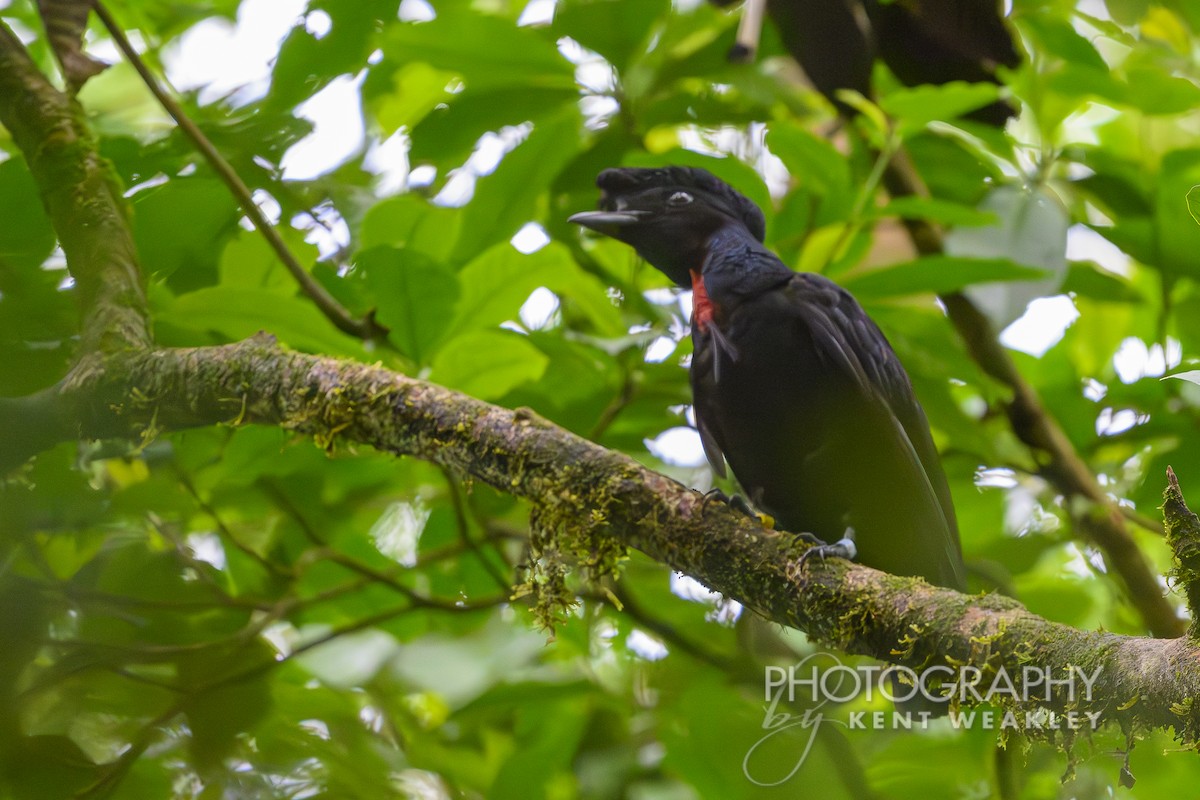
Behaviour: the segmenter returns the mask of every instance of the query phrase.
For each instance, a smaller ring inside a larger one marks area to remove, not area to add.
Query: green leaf
[[[561,4],[555,15],[554,26],[555,34],[569,36],[587,48],[599,54],[620,71],[624,71],[628,64],[647,52],[648,41],[660,34],[654,23],[672,10],[669,0],[641,0],[635,3],[600,0],[596,2],[573,2]]]
[[[14,793],[9,796],[27,798],[31,800],[55,800],[59,798],[76,796],[100,779],[100,770],[72,739],[62,735],[32,735],[21,737],[14,736],[4,755],[6,772],[6,789]]]
[[[1190,216],[1192,212],[1188,197],[1193,187],[1200,182],[1200,148],[1171,151],[1163,157],[1155,200],[1154,228],[1158,236],[1158,259],[1147,263],[1160,265],[1164,271],[1178,275],[1200,276],[1200,228]]]
[[[434,206],[423,198],[413,194],[403,194],[380,201],[370,208],[364,216],[360,236],[360,247],[365,250],[382,244],[419,252],[437,261],[447,260],[457,240],[462,220],[462,210]]]
[[[218,266],[219,279],[222,286],[255,289],[269,289],[279,291],[284,294],[295,294],[297,282],[280,261],[278,256],[257,231],[239,230],[222,252]],[[278,230],[292,254],[303,264],[315,262],[318,256],[318,248],[305,242],[299,233],[290,228]]]
[[[373,628],[341,635],[302,654],[298,661],[305,669],[324,683],[348,689],[368,683],[380,669],[384,668],[388,660],[397,653],[400,646],[396,640],[385,632]],[[316,638],[328,632],[323,630],[306,631],[310,637]]]
[[[819,137],[793,123],[779,122],[770,124],[766,137],[766,143],[771,152],[781,159],[791,175],[806,189],[817,195],[827,198],[828,202],[848,212],[854,196],[849,167],[845,158],[827,139]]]
[[[574,702],[542,703],[532,702],[523,707],[523,716],[534,718],[519,731],[523,735],[517,751],[504,763],[488,793],[489,797],[498,800],[533,800],[539,798],[569,797],[574,794],[575,780],[572,775],[572,764],[580,742],[589,724],[588,704],[583,698]]]
[[[940,85],[926,85],[896,90],[881,98],[879,106],[897,121],[901,132],[916,132],[932,121],[952,119],[996,101],[1000,97],[999,87],[990,83],[968,83],[964,81],[953,81]]]
[[[1073,557],[1073,553],[1064,544],[1047,550],[1034,568],[1018,577],[1014,582],[1031,611],[1054,621],[1081,628],[1094,627],[1103,617],[1105,605],[1113,600],[1102,591],[1103,585],[1067,572],[1065,566]]]
[[[1158,260],[1158,238],[1153,219],[1150,215],[1129,215],[1119,219],[1111,226],[1095,226],[1095,230],[1128,255],[1142,263],[1154,266]]]
[[[160,276],[172,276],[181,269],[184,273],[172,281],[173,285],[190,288],[209,284],[215,279],[218,258],[223,249],[218,245],[237,230],[236,223],[240,213],[224,185],[215,179],[203,178],[175,178],[162,185],[137,193],[133,200],[135,237],[142,264],[149,273]]]
[[[39,266],[53,250],[56,240],[56,236],[41,203],[37,201],[38,190],[23,160],[14,158],[0,163],[0,219],[4,220],[0,227],[0,271],[5,264],[24,269]]]
[[[431,162],[444,170],[457,166],[466,160],[483,131],[495,131],[531,120],[535,125],[540,121],[562,111],[564,106],[573,106],[578,102],[579,94],[577,87],[513,87],[477,88],[469,87],[449,98],[426,114],[411,130],[412,147],[409,156],[413,163]]]
[[[1105,0],[1105,6],[1112,18],[1121,25],[1131,26],[1136,24],[1146,12],[1150,4],[1150,0]]]
[[[183,686],[194,690],[208,685],[220,678],[236,676],[250,671],[249,676],[235,678],[206,691],[199,691],[189,697],[185,707],[191,735],[189,742],[200,771],[216,769],[237,747],[239,735],[249,731],[267,715],[272,703],[269,670],[261,669],[250,672],[251,667],[269,665],[274,661],[275,652],[263,639],[252,639],[233,650],[210,647],[191,653],[179,661],[179,677]]]
[[[356,265],[364,271],[369,289],[376,304],[376,318],[389,329],[389,340],[422,367],[429,363],[442,336],[451,322],[459,292],[458,282],[454,273],[443,265],[418,252],[380,246],[359,254]]]
[[[466,333],[447,342],[434,359],[429,380],[478,398],[488,400],[498,399],[520,384],[540,379],[550,360],[524,337],[511,331],[495,330],[478,330]]]
[[[774,99],[741,84],[736,91],[715,92],[711,85],[687,83],[670,87],[670,93],[653,95],[653,99],[639,115],[640,123],[651,132],[645,143],[650,150],[662,150],[657,144],[659,140],[678,143],[679,126],[716,127],[727,125],[749,125],[770,116]]]
[[[1047,275],[1045,270],[1022,265],[1005,258],[977,258],[931,255],[882,269],[868,271],[845,277],[841,282],[844,287],[860,298],[877,298],[929,292],[941,294],[960,290],[973,284],[988,283],[1000,281],[1024,281],[1041,279]]]
[[[519,28],[509,21],[473,10],[465,11],[440,9],[437,19],[428,22],[402,24],[391,27],[384,38],[383,50],[386,61],[397,64],[424,62],[437,69],[458,72],[469,87],[524,85],[534,87],[574,87],[574,67],[560,54],[555,46],[529,28]]]
[[[1159,380],[1178,379],[1200,385],[1200,370],[1189,370],[1189,371],[1162,376]]]
[[[1127,104],[1130,93],[1130,89],[1107,70],[1099,70],[1074,64],[1067,64],[1046,78],[1046,86],[1058,95],[1073,100],[1073,107],[1078,107],[1083,100],[1098,98],[1113,104]]]
[[[534,290],[542,286],[550,288],[561,282],[564,275],[578,273],[578,268],[568,251],[561,244],[552,243],[531,254],[522,254],[507,243],[497,245],[486,251],[460,271],[459,278],[462,293],[451,328],[456,331],[495,327],[503,322],[517,320],[520,307]]]
[[[582,271],[562,244],[553,242],[530,254],[523,254],[508,244],[496,245],[475,259],[460,272],[458,279],[463,292],[451,328],[457,331],[494,327],[505,321],[518,321],[520,308],[535,289],[546,286],[582,312],[596,327],[595,333],[604,336],[617,336],[626,332],[620,311],[608,296],[607,287],[593,276]]]
[[[1168,74],[1160,68],[1132,68],[1125,75],[1128,86],[1126,97],[1127,103],[1149,115],[1164,115],[1184,113],[1193,111],[1200,106],[1200,87],[1188,79]]]
[[[328,15],[329,29],[319,38],[301,20],[292,29],[280,47],[272,72],[272,83],[268,103],[274,107],[290,107],[302,102],[341,75],[358,71],[375,48],[379,21],[396,15],[395,0],[358,0],[350,5],[334,0],[313,0],[308,6],[308,13],[319,12]]]
[[[926,182],[933,197],[966,205],[975,205],[983,198],[990,186],[1003,180],[1003,176],[994,159],[971,146],[961,138],[942,135],[927,130],[906,139],[906,149],[921,177]]]
[[[576,307],[595,327],[594,334],[603,337],[617,337],[625,334],[627,330],[621,311],[609,296],[608,287],[596,277],[581,270],[576,268],[560,273],[546,285],[560,296],[560,300],[566,305]]]
[[[844,262],[843,256],[850,242],[847,232],[847,223],[838,222],[815,229],[805,238],[797,266],[798,271],[824,273],[834,261]],[[861,236],[863,232],[859,231],[855,236]]]
[[[1105,269],[1095,262],[1089,261],[1071,261],[1068,274],[1061,288],[1064,293],[1070,293],[1100,301],[1131,303],[1144,303],[1146,299],[1131,282],[1122,276]]]
[[[271,290],[225,287],[209,287],[179,296],[156,316],[163,321],[182,328],[205,332],[217,332],[223,340],[236,341],[263,331],[273,334],[283,342],[297,349],[313,352],[349,355],[359,352],[309,300],[293,296],[284,296]]]
[[[1018,26],[1031,32],[1047,54],[1097,71],[1108,71],[1108,65],[1092,43],[1078,32],[1065,17],[1053,15],[1047,10],[1039,10],[1038,13],[1022,14],[1017,21]]]
[[[458,73],[436,69],[425,63],[417,62],[404,65],[392,75],[392,90],[373,99],[372,107],[384,138],[403,128],[411,130],[439,105],[451,98],[450,86]]]
[[[849,106],[860,114],[855,120],[856,127],[867,137],[871,144],[877,148],[882,148],[886,145],[891,130],[891,126],[886,115],[878,105],[855,90],[847,89],[840,89],[835,92],[836,99]]]
[[[1006,185],[993,190],[979,206],[980,210],[994,214],[999,220],[991,225],[953,229],[945,238],[945,250],[948,255],[981,258],[1005,258],[1022,265],[1042,269],[1039,275],[991,286],[977,285],[968,290],[967,295],[980,306],[999,330],[1022,315],[1031,300],[1057,292],[1067,272],[1066,241],[1070,219],[1058,198],[1048,188]]]
[[[1072,184],[1084,191],[1099,204],[1108,216],[1118,221],[1128,216],[1149,215],[1152,211],[1153,174],[1146,171],[1142,165],[1133,160],[1095,146],[1079,151],[1079,159],[1093,173]]]
[[[552,365],[537,384],[529,389],[544,397],[535,407],[550,405],[564,411],[576,403],[585,403],[601,396],[607,405],[620,377],[613,360],[599,349],[565,339],[555,331],[545,332],[540,331],[529,334],[529,341],[541,350],[549,359]],[[584,423],[589,425],[595,422],[594,414]]]
[[[873,212],[870,216],[877,218],[898,217],[904,219],[924,220],[948,226],[977,226],[993,224],[999,221],[997,216],[991,212],[970,207],[956,202],[929,197],[908,196],[894,198],[884,207]]]
[[[507,241],[525,223],[538,217],[538,200],[550,186],[562,169],[581,147],[580,135],[581,119],[577,108],[569,107],[536,125],[527,139],[505,158],[493,173],[478,180],[474,197],[464,210],[462,230],[451,261],[464,263],[498,241]]]
[[[395,674],[403,679],[407,685],[436,693],[458,708],[475,700],[494,687],[502,686],[519,679],[545,649],[545,638],[529,629],[524,618],[517,625],[494,615],[479,621],[483,624],[453,637],[431,635],[400,648],[392,665]],[[548,696],[557,697],[561,691],[569,694],[579,691],[574,687],[556,692],[556,687],[548,687]]]
[[[1016,71],[1012,81],[1013,88],[1030,111],[1042,135],[1052,140],[1058,138],[1062,123],[1092,99],[1101,98],[1110,104],[1124,103],[1129,89],[1114,74],[1091,41],[1078,33],[1066,16],[1040,10],[1035,13],[1016,15],[1013,21],[1037,54],[1037,61]]]

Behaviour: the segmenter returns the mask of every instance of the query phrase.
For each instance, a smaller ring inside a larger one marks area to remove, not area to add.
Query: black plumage
[[[998,0],[767,0],[767,12],[777,28],[782,43],[802,67],[815,87],[844,113],[854,113],[838,96],[839,90],[850,89],[871,98],[872,67],[876,59],[882,60],[902,83],[911,86],[959,81],[998,83],[997,70],[1000,66],[1015,68],[1021,61]],[[1005,101],[998,101],[965,115],[977,121],[1002,127],[1015,110]],[[718,6],[732,5],[735,0],[710,0]]]
[[[726,460],[751,502],[774,517],[780,528],[834,542],[852,527],[862,563],[896,574],[924,577],[935,584],[962,590],[965,578],[954,512],[946,480],[926,420],[907,375],[883,334],[849,293],[821,275],[794,272],[764,246],[763,214],[753,203],[702,169],[672,167],[660,169],[610,169],[600,173],[601,210],[574,215],[572,221],[624,241],[679,286],[694,288],[692,386],[697,425],[712,467],[723,476]]]

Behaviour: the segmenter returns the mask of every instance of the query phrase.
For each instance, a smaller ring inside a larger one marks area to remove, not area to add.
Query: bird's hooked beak
[[[619,229],[636,224],[652,212],[644,210],[620,210],[606,211],[602,210],[577,213],[568,218],[568,221],[609,236],[615,236]]]

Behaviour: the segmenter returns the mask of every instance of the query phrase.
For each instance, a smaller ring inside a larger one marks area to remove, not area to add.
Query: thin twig
[[[602,411],[593,427],[586,437],[593,441],[598,441],[636,396],[636,386],[630,369],[622,368],[623,375],[621,387],[618,393]],[[639,350],[638,357],[642,356]]]
[[[460,541],[476,558],[501,591],[511,592],[514,582],[500,573],[476,540],[471,535],[465,507],[466,503],[455,475],[444,465],[439,468],[445,480],[450,498]]]
[[[399,565],[388,571],[381,570],[338,551],[328,548],[305,517],[286,494],[278,487],[266,480],[258,483],[275,503],[296,522],[309,540],[323,549],[321,559],[338,565],[352,572],[388,588],[409,600],[413,607],[447,611],[458,611],[467,606],[461,601],[442,600],[424,596],[398,580],[396,574],[403,568]],[[505,581],[501,581],[505,598],[511,585]]]
[[[372,311],[360,319],[354,318],[297,260],[254,200],[250,190],[235,171],[171,95],[164,88],[133,47],[120,26],[102,3],[96,1],[94,9],[117,45],[161,105],[175,121],[227,187],[248,217],[304,292],[318,308],[339,330],[362,340],[386,341],[387,330],[375,320]]]
[[[641,626],[688,655],[721,671],[743,678],[748,676],[738,671],[736,660],[711,650],[681,634],[673,625],[649,613],[629,591],[618,584],[610,588],[611,597],[605,592],[596,592],[588,595],[591,599],[607,603],[616,611],[625,615],[636,622]]]
[[[278,577],[295,578],[294,572],[265,557],[238,539],[226,525],[215,508],[201,497],[198,491],[185,471],[177,465],[173,465],[173,470],[181,485],[194,501],[199,509],[213,520],[219,532],[239,550],[250,558],[267,572]]]
[[[681,634],[674,626],[646,610],[627,589],[618,584],[611,588],[611,592],[594,592],[587,595],[589,599],[607,604],[619,613],[624,614],[680,651],[724,673],[731,680],[740,683],[754,683],[763,681],[763,666],[744,652],[740,657],[730,657],[709,649]],[[831,726],[819,726],[816,732],[820,742],[829,752],[835,763],[839,777],[850,797],[866,800],[879,797],[871,788],[860,756],[849,744],[842,732]],[[794,707],[794,702],[784,698],[787,705]]]

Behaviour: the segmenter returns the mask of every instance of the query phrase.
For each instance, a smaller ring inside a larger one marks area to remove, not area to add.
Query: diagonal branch
[[[244,342],[218,347],[121,352],[70,377],[57,391],[78,415],[82,435],[146,437],[173,430],[215,424],[268,424],[310,435],[329,448],[339,440],[371,445],[378,450],[422,458],[533,502],[542,515],[557,519],[567,532],[632,547],[781,623],[841,650],[916,667],[961,663],[1021,676],[1026,665],[1036,665],[1059,675],[1074,668],[1100,672],[1091,698],[1052,696],[1046,704],[1053,709],[1095,713],[1134,727],[1171,727],[1188,744],[1200,737],[1200,707],[1188,700],[1200,692],[1200,650],[1188,639],[1159,640],[1076,630],[1035,616],[1010,599],[997,596],[972,597],[838,560],[800,571],[795,565],[805,545],[790,534],[762,529],[744,516],[634,462],[559,428],[528,411],[504,409],[380,367],[283,350],[262,334]],[[78,435],[69,425],[62,437]]]
[[[83,119],[84,112],[75,100],[52,86],[29,57],[27,51],[9,27],[0,22],[0,121],[10,132],[26,158],[69,264],[83,309],[82,348],[83,353],[149,346],[151,338],[143,282],[121,192],[109,165],[99,156],[95,140]]]
[[[385,339],[387,332],[369,313],[362,319],[355,319],[299,262],[254,200],[249,189],[236,172],[172,96],[164,89],[134,48],[119,25],[102,3],[96,2],[94,9],[118,47],[132,65],[152,94],[175,121],[233,195],[247,216],[303,291],[317,307],[337,328],[350,335],[364,340]]]
[[[1037,665],[1057,676],[1075,669],[1097,675],[1093,693],[1086,698],[1054,693],[1044,704],[1055,711],[1096,712],[1128,729],[1169,726],[1189,746],[1200,741],[1200,649],[1187,639],[1159,640],[1077,630],[1036,617],[1012,600],[996,596],[972,597],[838,560],[801,570],[797,557],[808,546],[792,535],[760,528],[743,515],[704,498],[622,454],[608,450],[557,427],[526,410],[510,411],[377,366],[286,351],[265,333],[234,345],[189,349],[151,349],[131,241],[119,194],[105,172],[76,107],[46,85],[10,31],[0,26],[0,116],[27,155],[64,244],[73,276],[84,285],[85,322],[97,345],[107,332],[96,327],[97,318],[140,323],[112,340],[121,346],[94,349],[58,385],[29,398],[0,401],[0,470],[56,442],[84,437],[135,437],[146,441],[166,432],[197,426],[256,424],[279,426],[309,435],[328,449],[340,441],[359,442],[389,453],[419,457],[532,502],[541,520],[553,522],[559,533],[605,547],[630,546],[777,621],[845,651],[918,667],[958,663],[1024,677],[1026,665]],[[115,260],[89,249],[100,243],[88,226],[100,223]],[[30,415],[40,415],[39,435],[26,435]],[[66,230],[72,221],[85,227],[81,234]]]

